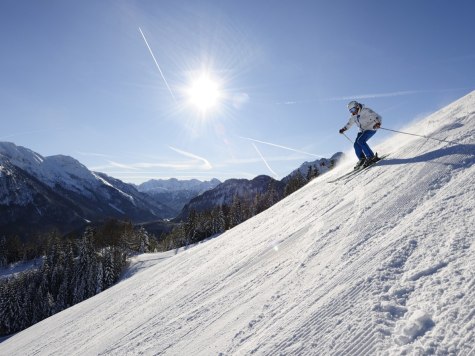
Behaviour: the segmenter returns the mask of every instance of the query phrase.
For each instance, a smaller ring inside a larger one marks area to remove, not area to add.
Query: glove
[[[381,123],[376,123],[373,127],[373,129],[377,129],[381,128]]]
[[[339,130],[339,133],[342,134],[348,129],[345,128],[343,128]]]

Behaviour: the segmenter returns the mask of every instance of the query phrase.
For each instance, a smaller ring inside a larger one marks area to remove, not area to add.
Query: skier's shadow
[[[435,164],[440,164],[449,165],[449,164],[455,168],[468,167],[472,166],[475,162],[475,144],[460,144],[446,147],[422,154],[422,155],[404,159],[390,158],[384,160],[377,164],[381,166],[386,165],[393,165],[408,164],[433,161],[439,158],[454,155],[462,155],[461,159],[457,161],[453,161],[449,163],[441,162],[432,162]]]

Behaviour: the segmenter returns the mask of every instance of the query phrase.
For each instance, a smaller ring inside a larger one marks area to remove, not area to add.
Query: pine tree
[[[70,284],[68,283],[69,277],[67,270],[63,270],[65,271],[64,277],[61,284],[60,285],[57,296],[56,297],[55,306],[53,310],[53,314],[54,314],[63,310],[70,306],[68,302],[69,300],[70,288]]]
[[[225,231],[226,229],[226,222],[222,206],[219,206],[217,209],[216,222],[216,232],[214,233],[221,233]]]
[[[39,297],[38,291],[41,283],[41,276],[38,274],[32,274],[31,278],[28,284],[26,299],[28,304],[29,302],[27,313],[29,320],[29,324],[34,324],[42,320],[44,318],[40,314],[39,308],[37,306],[37,300]]]
[[[185,245],[187,246],[191,243],[193,243],[197,234],[197,224],[198,226],[197,214],[196,212],[193,208],[190,212],[187,220],[184,227],[185,229]]]
[[[139,241],[139,248],[138,252],[141,253],[149,252],[150,244],[150,240],[149,236],[147,232],[143,226],[141,226],[138,231],[137,234]]]
[[[95,294],[97,294],[103,291],[104,290],[103,281],[104,280],[103,275],[103,268],[102,263],[100,260],[97,265],[96,274],[97,272],[96,281],[96,287]]]
[[[115,277],[114,266],[114,256],[112,252],[112,248],[110,247],[105,248],[105,249],[103,261],[103,285],[104,289],[106,289],[113,285],[115,281],[116,275]]]
[[[0,238],[0,268],[7,266],[7,258],[8,254],[7,247],[6,238],[7,237],[3,236],[1,237]]]
[[[94,231],[91,227],[87,227],[79,244],[79,254],[75,270],[74,282],[73,303],[75,304],[94,295],[96,288],[96,276],[97,266],[95,252],[92,243],[94,235]]]
[[[21,310],[19,302],[20,299],[16,293],[15,282],[12,278],[8,283],[3,284],[0,290],[0,330],[4,335],[12,333],[18,331],[17,318],[21,314]]]
[[[21,330],[28,327],[33,324],[32,320],[33,316],[33,298],[35,294],[36,290],[36,284],[39,279],[38,272],[28,272],[24,274],[25,281],[23,286],[22,291],[23,299],[21,303],[21,307],[23,311],[23,318],[21,328]]]
[[[231,228],[236,226],[240,224],[243,220],[243,217],[242,204],[241,200],[236,194],[233,199],[233,202],[231,206],[230,213],[230,226]]]
[[[7,289],[7,280],[0,281],[0,335],[5,335],[9,334],[10,328],[10,316],[8,311],[9,309],[9,305],[10,301],[9,292]]]
[[[285,196],[287,196],[293,193],[305,185],[306,183],[305,179],[299,169],[290,179],[287,184],[285,188]]]
[[[114,284],[120,276],[124,267],[126,264],[126,259],[127,255],[125,251],[121,250],[120,248],[114,247],[112,251],[113,251],[113,256],[114,266],[113,264],[114,270]]]
[[[317,177],[318,177],[319,173],[318,168],[314,166],[310,166],[307,173],[307,177],[306,178],[307,182],[309,182],[313,179]],[[323,161],[322,164],[324,165]]]

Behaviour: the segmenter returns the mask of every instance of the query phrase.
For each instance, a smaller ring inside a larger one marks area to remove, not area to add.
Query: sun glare
[[[206,112],[215,107],[219,102],[221,94],[220,89],[217,82],[212,79],[207,75],[203,74],[199,78],[192,82],[188,92],[189,98],[190,103],[202,112]]]

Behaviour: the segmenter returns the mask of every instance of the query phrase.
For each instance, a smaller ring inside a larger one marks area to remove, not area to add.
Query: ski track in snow
[[[265,212],[218,237],[179,253],[154,257],[155,263],[135,261],[132,273],[115,286],[14,336],[0,344],[0,355],[249,355],[473,355],[475,347],[475,201],[475,91],[406,130],[466,144],[456,145],[397,135],[380,145],[379,152],[391,151],[390,157],[351,180],[332,184],[327,183],[352,168],[353,161],[345,163],[317,179]]]

